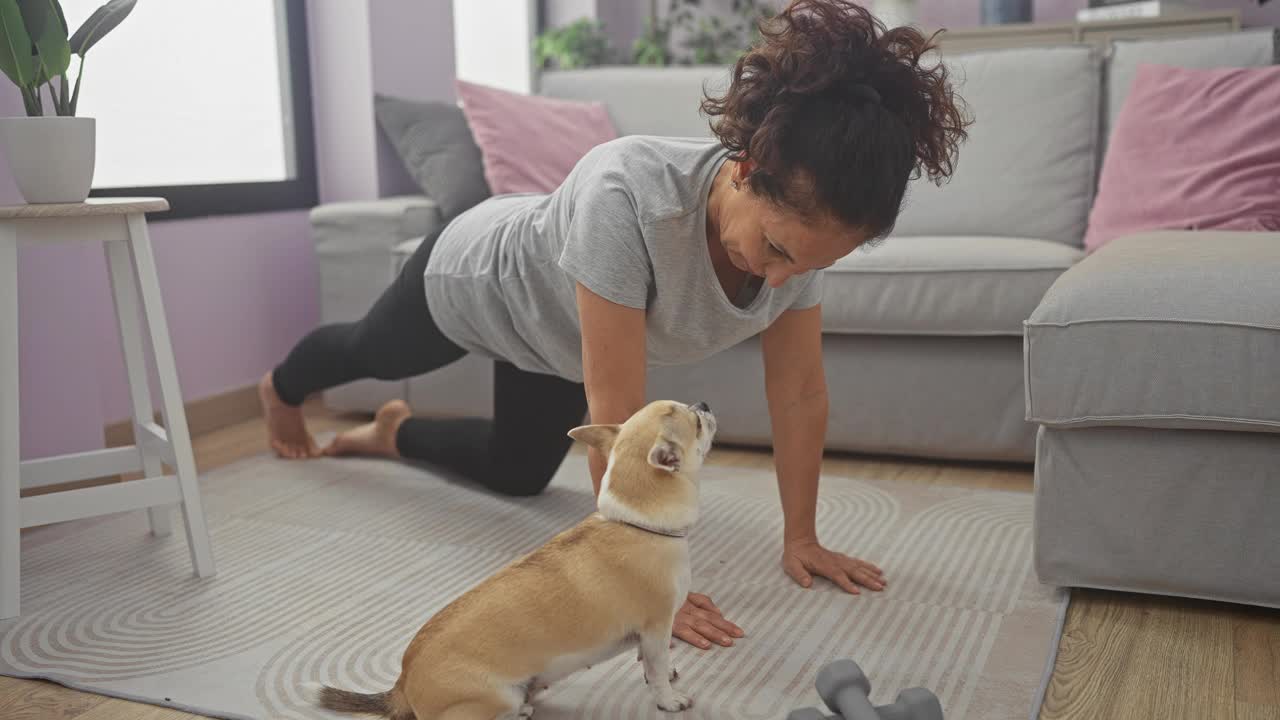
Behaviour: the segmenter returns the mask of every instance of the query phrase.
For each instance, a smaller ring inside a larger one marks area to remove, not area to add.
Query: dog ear
[[[683,450],[678,444],[663,436],[659,436],[649,453],[648,460],[653,467],[673,473],[679,472],[681,465]]]
[[[578,426],[568,432],[569,437],[583,442],[605,453],[610,451],[620,431],[620,425],[597,425]]]

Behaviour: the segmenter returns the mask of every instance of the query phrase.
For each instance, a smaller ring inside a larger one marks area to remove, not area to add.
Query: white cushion
[[[1083,257],[1082,250],[1046,240],[999,237],[932,237],[892,236],[875,248],[859,251],[838,261],[824,276],[823,322],[825,332],[842,334],[985,336],[1022,336],[1022,321],[1029,317],[1053,282]]]
[[[669,68],[627,67],[607,67],[584,70],[544,72],[540,79],[540,94],[550,97],[575,100],[604,102],[616,129],[622,135],[649,135],[687,137],[711,137],[708,119],[700,114],[700,105],[704,96],[704,87],[713,94],[722,92],[729,86],[730,70],[727,66],[696,66]]]

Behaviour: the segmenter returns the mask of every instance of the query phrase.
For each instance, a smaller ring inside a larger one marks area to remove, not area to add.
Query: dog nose
[[[710,409],[706,402],[701,402],[701,401],[692,406],[692,409],[695,411],[705,413],[710,413]]]

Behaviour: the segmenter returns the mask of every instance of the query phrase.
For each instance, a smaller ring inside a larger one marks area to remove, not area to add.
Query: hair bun
[[[850,86],[849,91],[852,96],[860,98],[877,105],[882,104],[882,99],[880,94],[872,85],[861,83]]]

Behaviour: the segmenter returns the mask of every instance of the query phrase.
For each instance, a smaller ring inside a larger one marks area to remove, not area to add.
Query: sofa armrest
[[[398,244],[439,231],[445,222],[435,201],[423,195],[390,197],[374,200],[327,203],[316,207],[309,213],[317,255],[338,255],[389,252]]]

